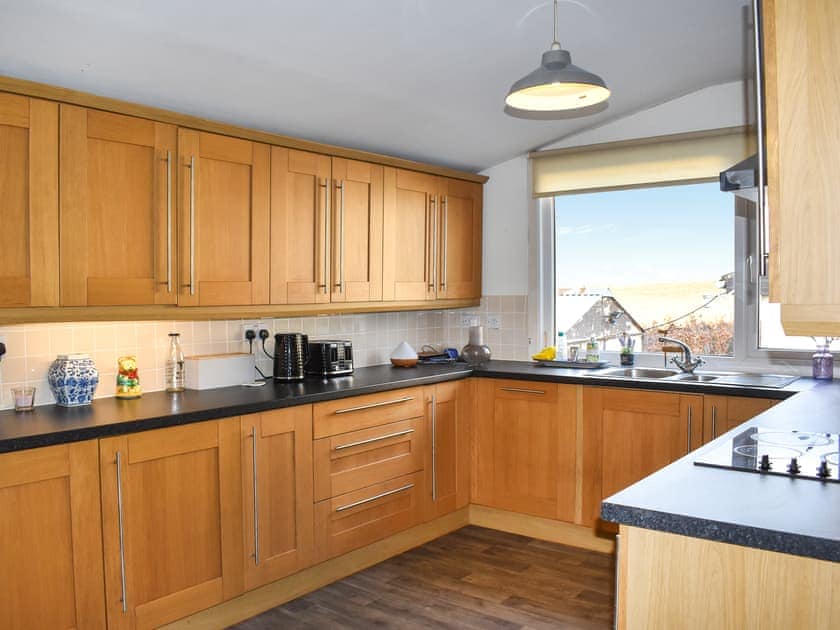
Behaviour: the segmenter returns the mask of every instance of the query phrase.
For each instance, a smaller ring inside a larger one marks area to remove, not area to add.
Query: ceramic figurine
[[[142,390],[140,386],[136,356],[123,356],[118,359],[118,373],[116,379],[116,397],[126,399],[139,398],[142,394]]]

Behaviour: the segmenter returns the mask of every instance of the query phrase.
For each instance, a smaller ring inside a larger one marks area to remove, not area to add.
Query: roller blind
[[[545,197],[569,193],[627,188],[636,186],[701,181],[717,178],[719,173],[755,152],[755,137],[744,127],[708,131],[545,151],[530,153],[533,197]]]

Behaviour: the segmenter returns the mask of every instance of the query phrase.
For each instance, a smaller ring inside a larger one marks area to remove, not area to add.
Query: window
[[[606,350],[619,350],[618,334],[626,333],[634,337],[636,351],[660,351],[658,339],[662,334],[679,338],[704,355],[733,355],[735,250],[733,197],[721,193],[717,182],[562,195],[554,198],[555,268],[555,306],[556,328],[565,332],[570,344],[579,344],[594,335]]]

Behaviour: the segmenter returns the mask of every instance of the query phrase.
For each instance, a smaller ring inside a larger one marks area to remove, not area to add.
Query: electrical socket
[[[487,320],[487,325],[488,329],[501,329],[501,318],[498,316],[488,316],[486,322]]]
[[[468,327],[473,326],[477,324],[477,318],[473,315],[464,315],[462,318],[462,327]]]
[[[246,331],[250,330],[254,332],[255,336],[255,340],[259,341],[259,330],[269,328],[263,320],[249,320],[243,322],[240,334],[240,340],[247,341],[246,336]]]

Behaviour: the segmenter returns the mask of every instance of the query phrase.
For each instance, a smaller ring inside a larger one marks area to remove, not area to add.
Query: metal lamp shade
[[[512,85],[505,101],[508,107],[520,110],[533,111],[557,111],[578,109],[598,104],[608,99],[611,93],[602,78],[572,64],[569,52],[558,48],[549,50],[543,54],[541,66]]]

